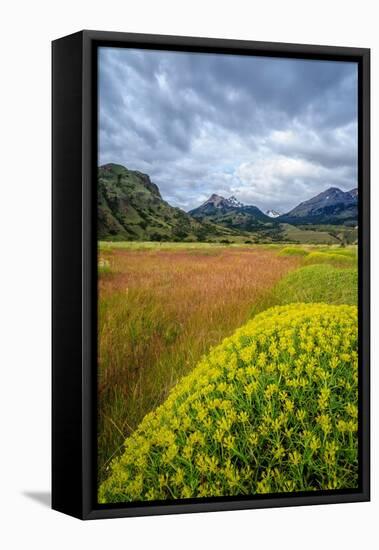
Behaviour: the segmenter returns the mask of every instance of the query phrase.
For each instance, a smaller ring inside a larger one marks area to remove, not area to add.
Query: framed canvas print
[[[369,500],[369,72],[369,49],[85,31],[53,41],[53,508],[83,519],[362,501]]]

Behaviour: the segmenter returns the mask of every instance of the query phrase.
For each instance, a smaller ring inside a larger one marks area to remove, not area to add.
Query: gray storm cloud
[[[187,210],[198,205],[212,193],[235,195],[242,201],[264,209],[272,208],[285,212],[300,202],[331,186],[347,190],[357,186],[357,67],[355,63],[144,50],[106,47],[99,50],[99,164],[114,162],[148,173],[161,190],[163,197],[172,204]]]

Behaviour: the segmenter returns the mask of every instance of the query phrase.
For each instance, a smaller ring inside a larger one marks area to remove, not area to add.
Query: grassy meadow
[[[271,307],[294,303],[320,303],[353,305],[357,303],[357,246],[319,245],[227,245],[204,243],[99,242],[99,371],[99,412],[98,449],[99,482],[105,480],[110,474],[112,461],[122,454],[125,442],[136,430],[146,415],[161,405],[180,380],[193,371],[200,359],[257,314]]]

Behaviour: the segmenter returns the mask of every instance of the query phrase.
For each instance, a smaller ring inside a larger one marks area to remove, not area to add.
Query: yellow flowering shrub
[[[357,457],[358,402],[357,307],[348,305],[298,304],[271,308],[257,316],[212,350],[200,362],[193,372],[178,383],[163,405],[145,417],[136,431],[126,440],[124,454],[113,462],[110,476],[99,487],[99,502],[103,503],[288,492],[356,487],[358,474]]]
[[[279,253],[280,256],[306,256],[310,253],[308,251],[300,247],[292,246],[293,247],[287,246],[289,247],[284,247]]]

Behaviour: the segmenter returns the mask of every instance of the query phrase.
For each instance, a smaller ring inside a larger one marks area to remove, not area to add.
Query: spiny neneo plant
[[[358,374],[357,357],[357,310],[355,306],[316,304],[293,304],[267,310],[238,330],[201,360],[197,367],[176,386],[162,406],[145,417],[133,435],[126,440],[124,454],[113,462],[109,478],[100,486],[99,499],[102,503],[320,490],[327,489],[353,488],[357,486],[357,436],[358,420],[357,397]]]

